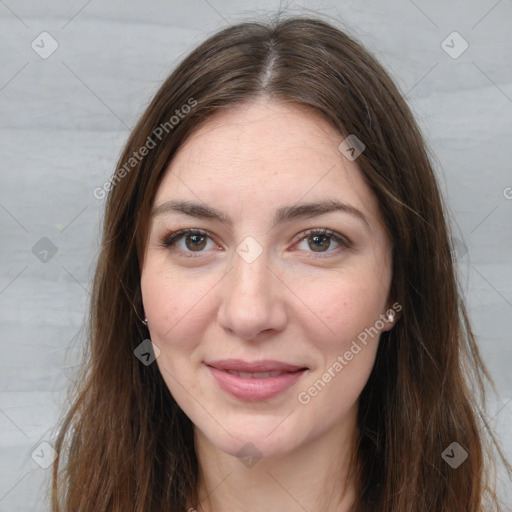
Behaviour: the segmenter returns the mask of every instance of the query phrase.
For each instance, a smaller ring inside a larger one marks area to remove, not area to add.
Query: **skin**
[[[344,138],[321,117],[302,106],[261,99],[240,105],[214,116],[190,136],[172,161],[156,193],[154,207],[175,198],[210,205],[230,216],[233,224],[171,211],[152,218],[141,277],[142,298],[152,340],[161,353],[155,362],[176,401],[194,424],[196,454],[199,460],[201,509],[210,511],[317,510],[348,512],[354,499],[354,482],[349,482],[347,492],[341,492],[355,435],[358,399],[374,364],[380,333],[393,327],[393,321],[379,322],[379,332],[356,355],[306,404],[298,402],[298,393],[306,391],[343,355],[366,327],[374,326],[393,303],[388,296],[391,283],[391,244],[379,215],[377,199],[365,182],[356,161],[345,158],[337,147]],[[271,400],[255,402],[239,400],[221,390],[204,362],[227,357],[253,361],[269,358],[309,368],[296,384]],[[273,227],[273,216],[279,207],[334,198],[361,210],[369,225],[349,213],[335,212],[287,221]],[[196,250],[190,235],[177,241],[175,247],[163,247],[162,240],[168,232],[185,228],[203,229],[211,234]],[[319,237],[320,249],[315,250],[314,235],[302,234],[309,228],[327,228],[351,240],[350,247]],[[254,237],[263,252],[249,264],[235,249],[247,237]],[[249,467],[236,454],[250,442],[257,462]]]

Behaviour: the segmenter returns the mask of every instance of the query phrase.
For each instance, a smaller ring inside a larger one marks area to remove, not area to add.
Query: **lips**
[[[249,362],[239,359],[226,359],[224,360],[218,360],[206,363],[207,365],[220,370],[250,373],[267,372],[286,372],[290,373],[307,368],[303,366],[300,366],[273,360],[264,360],[253,362]]]
[[[266,361],[249,362],[241,360],[231,359],[214,361],[206,363],[210,372],[222,390],[240,400],[249,401],[257,401],[266,400],[278,395],[295,384],[306,371],[306,367],[275,361],[264,360]]]
[[[290,372],[275,371],[257,372],[241,372],[233,370],[223,370],[230,374],[245,378],[262,378],[275,377],[284,373],[292,373]]]

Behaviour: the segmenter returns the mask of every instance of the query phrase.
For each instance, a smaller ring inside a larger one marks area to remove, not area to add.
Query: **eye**
[[[207,245],[208,239],[212,240],[210,236],[206,231],[195,229],[184,229],[174,232],[166,233],[162,239],[161,243],[163,247],[168,248],[178,245],[177,242],[184,241],[184,246],[177,248],[188,255],[193,256],[189,253],[198,253],[203,252],[203,250]]]
[[[302,233],[299,240],[301,243],[306,242],[306,251],[310,248],[312,253],[317,253],[312,257],[325,257],[320,255],[326,253],[338,253],[351,246],[350,242],[340,235],[326,228],[324,229],[318,229],[314,228]],[[331,248],[333,242],[339,246],[332,249]]]

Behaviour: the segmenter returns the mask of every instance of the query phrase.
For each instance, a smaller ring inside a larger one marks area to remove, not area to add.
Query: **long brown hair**
[[[358,497],[353,511],[404,512],[476,512],[501,509],[489,478],[495,448],[510,474],[510,465],[506,462],[485,419],[485,381],[490,378],[481,359],[459,289],[450,234],[440,193],[422,136],[401,94],[381,65],[353,38],[324,20],[301,16],[262,22],[246,22],[221,30],[195,49],[165,81],[131,133],[112,180],[97,192],[109,191],[105,210],[101,250],[94,277],[87,335],[87,356],[72,395],[72,405],[61,423],[55,447],[59,455],[53,469],[52,512],[182,512],[189,502],[200,509],[197,493],[198,469],[193,440],[193,425],[170,394],[156,364],[144,365],[133,352],[149,334],[143,322],[140,282],[150,211],[157,187],[172,157],[194,129],[217,112],[263,95],[277,101],[305,105],[319,113],[344,136],[355,134],[366,146],[357,161],[365,178],[379,200],[381,214],[393,242],[393,275],[391,295],[404,309],[394,329],[382,334],[375,365],[359,400],[357,464]],[[454,470],[441,455],[454,441],[469,454],[467,460]]]

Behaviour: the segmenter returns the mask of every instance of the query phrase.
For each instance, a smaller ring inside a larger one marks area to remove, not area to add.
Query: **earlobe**
[[[385,314],[381,315],[381,318],[385,321],[385,325],[381,331],[386,332],[392,330],[394,326],[395,318],[396,316],[394,311],[390,309],[388,309]]]
[[[384,315],[381,316],[382,319],[389,324],[386,330],[390,330],[395,326],[396,322],[400,317],[400,311],[402,310],[402,306],[396,301],[392,306],[387,309]]]

